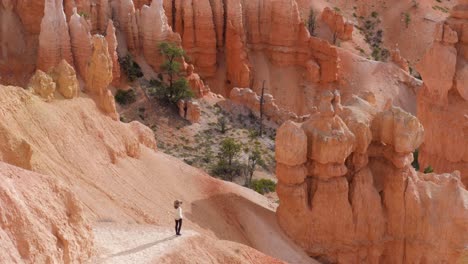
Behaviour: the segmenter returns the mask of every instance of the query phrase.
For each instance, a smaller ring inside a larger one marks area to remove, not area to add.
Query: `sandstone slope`
[[[175,236],[171,229],[151,226],[119,225],[107,223],[101,224],[94,228],[96,235],[96,246],[101,249],[97,257],[91,261],[102,263],[122,264],[133,263],[204,263],[208,261],[212,263],[250,263],[254,264],[267,263],[284,263],[282,261],[266,256],[251,248],[240,244],[228,241],[214,239],[190,230],[185,230],[182,237]]]
[[[94,252],[94,245],[90,222],[83,217],[83,207],[77,196],[65,185],[52,177],[43,175],[0,162],[0,213],[1,217],[0,226],[0,263],[84,263]],[[3,155],[2,160],[6,159]]]
[[[184,201],[186,219],[185,228],[192,229],[210,237],[233,241],[253,247],[266,254],[294,263],[311,263],[309,259],[294,245],[283,234],[276,222],[274,214],[266,198],[252,191],[233,184],[223,183],[176,159],[155,150],[156,142],[150,129],[136,122],[126,124],[115,121],[99,113],[95,103],[85,96],[67,100],[57,100],[47,103],[29,92],[17,87],[1,87],[0,92],[2,102],[0,108],[4,122],[0,125],[0,152],[2,161],[24,168],[55,177],[70,185],[72,190],[84,205],[83,216],[89,218],[92,222],[109,221],[120,223],[146,223],[172,227],[172,201],[177,198]]]

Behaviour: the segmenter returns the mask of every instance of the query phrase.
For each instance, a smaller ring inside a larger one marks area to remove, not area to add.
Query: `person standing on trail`
[[[177,200],[173,202],[175,203],[174,204],[175,212],[174,210],[175,223],[175,227],[176,235],[180,236],[181,234],[180,232],[182,224],[183,216],[182,209],[181,207],[182,201]]]

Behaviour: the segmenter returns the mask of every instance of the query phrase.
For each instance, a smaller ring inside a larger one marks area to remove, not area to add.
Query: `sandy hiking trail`
[[[217,240],[192,230],[182,228],[182,236],[176,236],[171,228],[146,225],[107,223],[99,223],[93,227],[96,255],[88,262],[94,264],[102,264],[106,263],[119,264],[147,264],[151,263],[166,264],[195,264],[208,263],[257,264],[282,264],[287,263],[266,255],[254,249],[241,244],[230,241],[222,240]],[[301,261],[297,263],[307,263]]]
[[[111,263],[115,264],[140,263],[153,263],[160,257],[173,251],[176,247],[190,238],[196,236],[200,236],[197,232],[190,230],[182,230],[182,236],[176,236],[173,229],[144,225],[123,225],[110,223],[96,225],[93,229],[97,252],[97,256],[89,263]]]

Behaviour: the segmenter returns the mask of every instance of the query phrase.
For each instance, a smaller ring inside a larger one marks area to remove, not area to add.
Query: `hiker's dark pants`
[[[180,234],[180,232],[182,224],[182,219],[178,219],[180,220],[175,220],[175,228],[176,234]]]

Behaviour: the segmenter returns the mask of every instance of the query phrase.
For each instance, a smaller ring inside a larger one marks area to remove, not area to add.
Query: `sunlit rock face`
[[[170,25],[182,38],[182,45],[187,51],[192,61],[203,77],[213,77],[216,72],[216,68],[223,64],[226,68],[226,80],[228,87],[227,96],[233,87],[250,87],[254,73],[252,67],[252,62],[248,55],[250,51],[257,51],[264,52],[273,65],[309,67],[312,62],[320,68],[319,76],[314,77],[314,81],[327,83],[336,81],[338,76],[338,61],[336,49],[325,41],[310,36],[300,16],[296,1],[292,0],[267,1],[261,0],[248,1],[232,0],[207,0],[197,1],[191,0],[189,1],[165,1],[163,5]],[[342,37],[347,38],[351,33],[348,26]]]
[[[441,173],[456,170],[460,171],[463,183],[468,187],[468,52],[468,3],[460,0],[459,5],[454,7],[449,18],[445,21],[436,25],[433,44],[416,67],[421,74],[425,86],[419,91],[417,99],[417,115],[426,130],[425,140],[419,149],[419,159],[421,168],[432,167],[435,172]]]
[[[277,216],[280,225],[287,234],[310,255],[322,261],[334,263],[419,263],[429,261],[454,263],[460,258],[468,238],[468,193],[463,187],[459,173],[445,174],[420,174],[411,167],[414,150],[420,146],[424,137],[424,128],[417,118],[399,108],[391,106],[379,111],[372,103],[355,96],[346,106],[341,105],[338,93],[325,92],[322,96],[318,111],[303,123],[286,122],[278,129],[276,141],[276,154],[278,183],[277,190],[280,201]]]
[[[112,74],[112,60],[110,54],[109,56],[107,41],[103,36],[98,35],[94,35],[92,39],[93,47],[93,52],[87,67],[86,90],[95,100],[99,108],[114,119],[118,120],[119,116],[116,110],[114,96],[108,88],[113,79]]]

